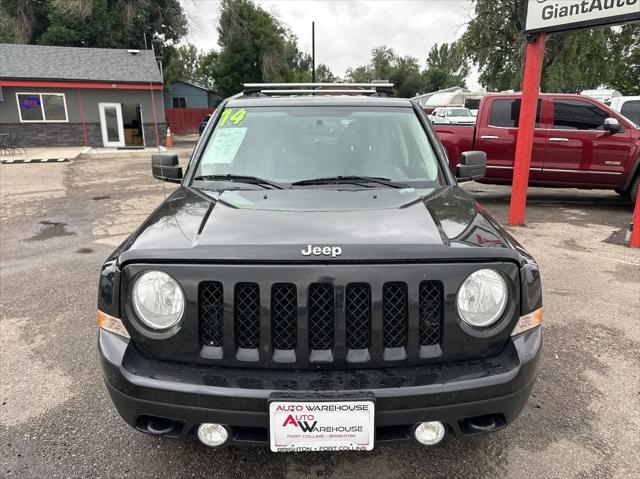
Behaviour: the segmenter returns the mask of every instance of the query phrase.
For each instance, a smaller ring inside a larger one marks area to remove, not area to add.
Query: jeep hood
[[[463,260],[474,259],[523,261],[524,250],[498,225],[470,195],[456,185],[429,189],[368,189],[346,190],[307,188],[276,190],[239,190],[219,192],[180,187],[156,209],[146,221],[119,249],[119,262],[176,262],[189,261],[212,262],[279,262],[406,261]],[[340,246],[342,254],[335,258],[324,256],[303,256],[300,252],[308,246]]]

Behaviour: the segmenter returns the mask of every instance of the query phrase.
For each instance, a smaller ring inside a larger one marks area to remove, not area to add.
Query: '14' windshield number
[[[245,117],[247,112],[246,109],[242,108],[234,112],[233,109],[225,109],[222,114],[220,119],[219,126],[223,127],[230,121],[233,125],[237,125],[242,122]]]

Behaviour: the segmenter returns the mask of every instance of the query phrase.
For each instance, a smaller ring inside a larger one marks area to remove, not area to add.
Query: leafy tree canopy
[[[215,51],[208,54],[198,51],[194,44],[188,44],[166,49],[165,56],[164,79],[166,84],[169,85],[178,80],[184,80],[210,87],[207,69],[210,62],[215,62]]]
[[[408,97],[414,96],[421,87],[421,74],[418,60],[410,56],[398,56],[393,49],[386,46],[380,46],[372,50],[370,64],[348,69],[346,72],[346,80],[358,83],[380,80],[387,80],[394,83],[394,92],[397,96]]]
[[[179,41],[186,33],[186,18],[178,0],[3,0],[1,8],[3,40],[7,40],[17,43],[34,43],[46,45],[99,47],[110,48],[145,48],[145,33],[148,40],[163,46]]]
[[[439,46],[435,44],[429,52],[427,59],[427,67],[423,74],[423,91],[435,91],[454,86],[466,87],[466,78],[469,73],[469,66],[464,54],[463,48],[456,42],[450,44],[444,43]]]
[[[249,0],[222,0],[220,8],[218,29],[220,50],[211,70],[215,84],[221,95],[226,96],[240,91],[244,82],[287,82],[306,81],[310,79],[311,57],[298,49],[296,38],[284,24],[271,14]]]
[[[0,40],[4,42],[65,46],[72,46],[106,48],[145,48],[145,34],[148,46],[153,42],[157,52],[161,57],[165,49],[178,42],[187,32],[187,22],[179,0],[1,0],[0,5]]]
[[[370,63],[366,65],[348,69],[346,73],[347,80],[355,82],[370,82],[376,80],[387,80],[394,83],[394,91],[397,96],[404,97],[411,97],[419,93],[433,91],[452,86],[465,86],[465,78],[468,73],[468,66],[460,47],[456,43],[450,44],[445,43],[440,46],[435,45],[428,54],[426,70],[421,71],[418,60],[411,56],[398,56],[393,49],[386,46],[377,47],[372,50]]]
[[[618,27],[603,27],[548,34],[541,86],[543,91],[575,93],[587,89],[602,87],[615,88],[628,95],[640,93],[640,25],[636,23]],[[474,14],[460,42],[465,54],[480,70],[480,82],[491,91],[521,89],[521,83],[526,41],[523,31],[525,18],[526,0],[474,0]]]

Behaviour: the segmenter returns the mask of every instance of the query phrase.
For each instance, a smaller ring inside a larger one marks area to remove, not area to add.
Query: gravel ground
[[[0,476],[26,478],[83,477],[265,477],[442,477],[619,478],[640,477],[640,251],[620,246],[620,230],[629,223],[633,209],[612,192],[531,189],[526,228],[508,228],[540,262],[544,284],[545,318],[545,345],[541,372],[528,404],[519,420],[504,431],[474,440],[448,440],[429,450],[412,445],[381,447],[370,453],[276,455],[260,449],[228,449],[215,452],[197,443],[181,443],[147,436],[130,429],[117,415],[104,388],[96,356],[95,310],[99,267],[114,247],[136,228],[163,197],[163,186],[151,178],[148,160],[81,160],[64,164],[0,165],[1,288],[0,371]],[[508,214],[509,188],[470,183],[465,186],[504,224]],[[182,160],[188,159],[188,149],[180,150]]]

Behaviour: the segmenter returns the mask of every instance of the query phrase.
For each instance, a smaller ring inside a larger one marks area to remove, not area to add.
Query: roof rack
[[[255,94],[260,95],[283,95],[314,94],[351,94],[388,96],[393,93],[393,83],[383,82],[374,82],[370,83],[244,83],[243,95]]]

